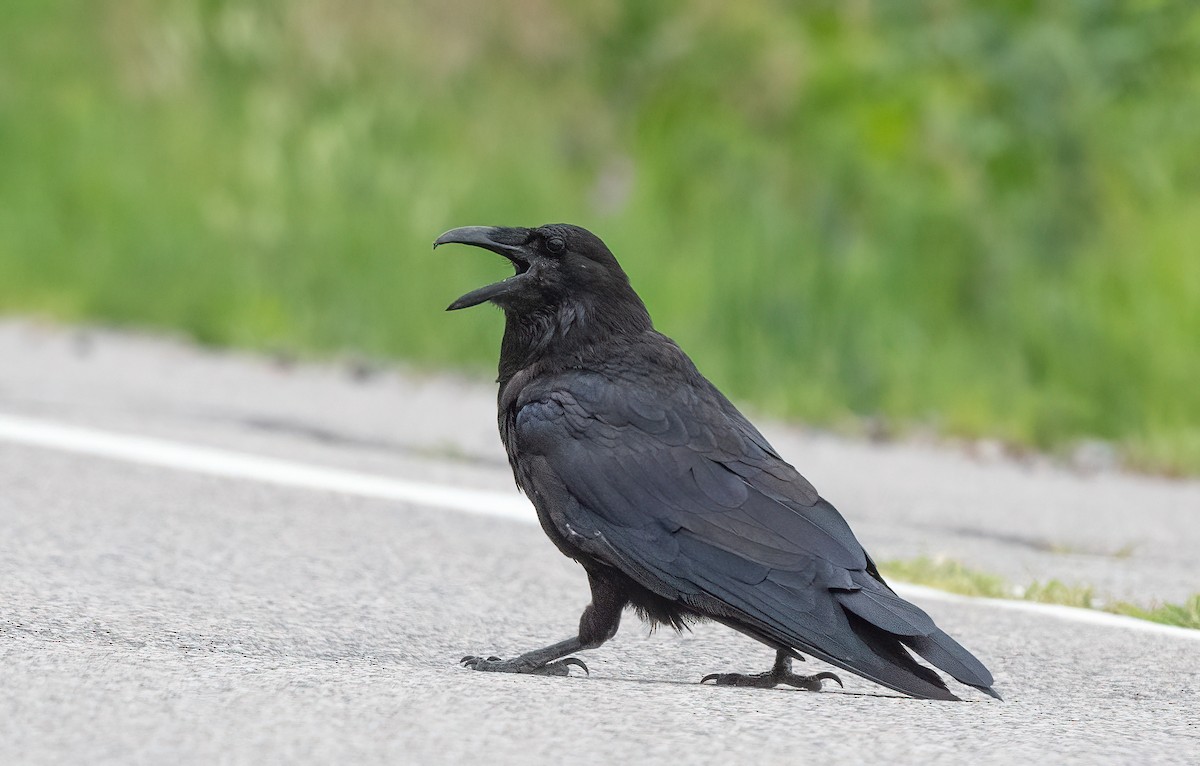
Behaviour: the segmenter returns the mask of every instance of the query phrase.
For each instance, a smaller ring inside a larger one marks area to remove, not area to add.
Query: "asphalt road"
[[[615,641],[586,655],[592,676],[548,679],[474,673],[457,667],[454,660],[470,653],[512,654],[569,636],[588,597],[583,572],[553,549],[535,525],[375,497],[199,473],[0,439],[0,763],[388,762],[392,763],[831,762],[962,762],[1197,763],[1200,750],[1200,640],[971,603],[921,600],[922,606],[993,669],[1004,703],[974,695],[963,704],[910,701],[843,673],[848,688],[819,694],[703,687],[696,683],[706,672],[765,669],[770,652],[720,626],[703,625],[690,634],[647,633],[630,614]],[[494,429],[493,391],[480,383],[400,372],[283,364],[251,356],[213,354],[176,342],[0,322],[0,414],[149,437],[378,476],[510,493],[511,482]],[[877,558],[943,553],[1020,580],[1056,576],[1122,595],[1175,599],[1199,589],[1193,553],[1200,545],[1200,484],[1105,474],[1082,476],[1039,462],[1017,464],[914,445],[873,445],[773,428],[772,439],[846,515]]]

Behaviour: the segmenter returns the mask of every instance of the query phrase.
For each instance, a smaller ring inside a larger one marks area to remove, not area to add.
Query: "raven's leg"
[[[809,691],[821,691],[823,680],[832,680],[843,686],[839,676],[830,672],[820,672],[810,676],[798,675],[791,670],[793,655],[789,650],[777,650],[777,656],[772,669],[767,672],[756,674],[739,674],[735,673],[711,674],[702,678],[701,683],[713,680],[716,685],[725,685],[762,688],[772,688],[780,684],[784,684]]]
[[[544,648],[528,652],[509,660],[491,657],[466,656],[460,662],[473,670],[564,676],[569,675],[569,669],[573,664],[588,673],[587,667],[580,659],[565,656],[574,652],[598,647],[615,635],[619,627],[621,614],[628,601],[624,592],[611,579],[589,571],[589,580],[593,601],[584,611],[580,619],[578,635]]]

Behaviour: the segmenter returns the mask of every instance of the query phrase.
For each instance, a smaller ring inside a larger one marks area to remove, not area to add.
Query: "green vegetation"
[[[1161,604],[1145,609],[1129,603],[1120,602],[1105,610],[1129,616],[1161,623],[1196,629],[1200,629],[1200,594],[1195,594],[1182,604]]]
[[[899,2],[551,2],[259,0],[9,0],[0,30],[0,310],[182,329],[205,342],[311,353],[339,351],[485,369],[494,362],[500,323],[487,310],[442,316],[448,300],[504,271],[476,254],[429,252],[439,231],[462,224],[576,222],[600,232],[623,261],[662,329],[677,337],[721,388],[772,413],[843,427],[869,421],[1061,450],[1084,438],[1113,441],[1131,464],[1166,471],[1200,472],[1200,6],[1187,0],[1077,3]]]
[[[879,568],[887,578],[931,587],[964,595],[1008,599],[1018,599],[1098,610],[1181,627],[1200,629],[1200,593],[1195,594],[1182,604],[1163,603],[1146,608],[1124,601],[1103,601],[1095,597],[1092,588],[1068,585],[1054,579],[1043,583],[1035,582],[1023,588],[1012,585],[999,576],[971,569],[956,561],[937,558],[919,557],[911,560],[894,560],[881,563]]]
[[[915,584],[923,585],[963,595],[993,598],[1015,598],[1020,591],[999,576],[970,569],[957,561],[939,558],[935,559],[924,556],[909,560],[890,560],[880,564],[880,570],[887,577]]]

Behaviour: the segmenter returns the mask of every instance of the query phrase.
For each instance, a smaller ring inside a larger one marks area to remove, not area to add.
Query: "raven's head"
[[[466,227],[450,230],[435,240],[434,247],[455,242],[483,248],[506,257],[515,267],[514,276],[463,295],[447,308],[455,310],[490,301],[505,310],[506,326],[500,354],[500,381],[506,381],[518,370],[537,361],[564,363],[584,350],[653,328],[648,313],[616,259],[600,239],[585,229],[567,224],[549,224],[534,229],[513,227]]]
[[[439,236],[433,246],[456,243],[480,247],[502,255],[514,265],[516,274],[506,279],[470,292],[454,301],[447,310],[467,308],[490,300],[511,316],[553,311],[563,306],[591,307],[600,304],[613,309],[625,307],[631,300],[644,312],[640,301],[630,286],[627,276],[605,244],[597,236],[582,228],[567,224],[548,224],[537,228],[472,226],[453,229]]]

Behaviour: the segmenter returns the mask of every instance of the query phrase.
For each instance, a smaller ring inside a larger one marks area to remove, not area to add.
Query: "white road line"
[[[467,489],[403,480],[155,438],[125,434],[17,416],[0,414],[0,440],[9,442],[215,476],[259,481],[278,485],[356,495],[508,519],[530,524],[537,523],[531,504],[519,493]],[[968,597],[906,583],[893,583],[896,591],[905,597],[992,607],[1025,612],[1076,622],[1114,627],[1200,641],[1200,630],[1181,628],[1098,611],[1034,602]]]
[[[893,589],[904,598],[932,600],[949,603],[977,605],[984,605],[1006,610],[1024,612],[1081,623],[1120,628],[1193,640],[1200,640],[1200,630],[1178,627],[1096,610],[1027,601],[965,596],[909,583],[890,581]]]
[[[397,479],[149,437],[129,435],[15,416],[0,414],[0,440],[142,464],[217,476],[260,481],[280,485],[364,496],[537,523],[531,504],[515,490],[507,493],[459,488]]]

